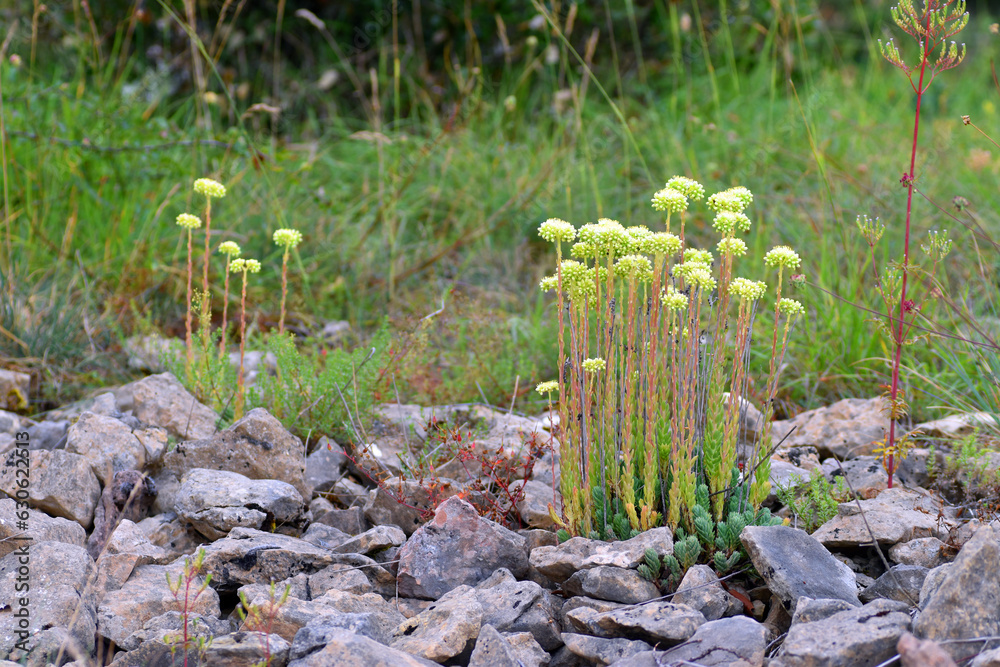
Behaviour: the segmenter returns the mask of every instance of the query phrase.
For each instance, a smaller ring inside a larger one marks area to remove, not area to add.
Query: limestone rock
[[[908,565],[896,565],[879,577],[874,584],[866,588],[860,595],[860,599],[864,602],[869,602],[878,598],[884,598],[903,602],[915,607],[919,599],[921,587],[929,572],[928,568]]]
[[[90,464],[95,476],[99,480],[110,480],[116,472],[127,470],[142,470],[146,463],[146,449],[130,427],[122,420],[85,411],[76,423],[69,427],[66,451],[84,456]]]
[[[772,592],[780,598],[788,611],[793,613],[799,597],[840,599],[860,607],[854,575],[848,567],[834,558],[819,541],[802,530],[780,525],[776,526],[747,526],[739,536],[756,569],[764,579]]]
[[[880,599],[861,607],[839,612],[817,622],[792,624],[779,655],[768,663],[774,667],[810,667],[814,665],[876,665],[894,655],[897,642],[909,628],[910,621],[906,605],[895,601]]]
[[[53,658],[64,641],[72,642],[73,649],[86,655],[93,652],[97,598],[91,583],[95,568],[93,561],[82,546],[60,542],[36,542],[29,545],[21,541],[17,549],[0,558],[0,625],[0,657],[19,662],[26,654],[15,647],[17,641],[24,638],[33,652],[29,664],[45,665],[44,654]],[[21,627],[15,614],[23,608],[18,600],[28,597],[28,628]],[[23,567],[28,569],[30,590],[24,590]],[[18,636],[17,631],[27,630],[27,636]]]
[[[541,647],[548,652],[561,646],[559,616],[560,605],[552,594],[536,583],[529,581],[518,581],[506,568],[501,568],[487,579],[476,586],[476,594],[484,613],[482,624],[489,624],[500,632],[507,633],[529,632]]]
[[[330,490],[336,481],[342,477],[347,458],[342,449],[337,443],[323,436],[319,441],[314,451],[306,457],[305,466],[305,482],[311,489],[312,493],[322,493]]]
[[[406,536],[402,530],[396,526],[390,525],[388,526],[376,526],[361,534],[354,537],[348,537],[344,542],[331,549],[337,553],[356,553],[366,555],[370,555],[389,548],[402,546],[406,541]]]
[[[731,606],[731,596],[723,589],[718,577],[712,568],[706,565],[695,565],[687,570],[674,595],[672,601],[678,604],[684,604],[701,612],[708,621],[714,621],[723,617]]]
[[[642,603],[660,596],[659,588],[652,582],[640,576],[638,571],[606,566],[598,567],[578,571],[563,583],[563,588],[567,593],[628,604]]]
[[[651,644],[673,645],[686,641],[691,638],[699,627],[706,623],[704,616],[699,612],[687,606],[661,601],[640,605],[627,607],[599,614],[595,617],[594,622],[611,636],[645,641]]]
[[[549,656],[534,640],[529,633],[517,633],[512,637],[503,635],[490,625],[486,624],[482,626],[469,661],[469,667],[539,667],[543,667],[549,663]]]
[[[888,431],[889,421],[885,414],[885,401],[881,398],[868,399],[844,399],[829,406],[805,412],[790,420],[772,422],[772,438],[776,444],[787,434],[792,433],[781,444],[781,448],[815,446],[823,457],[834,456],[842,460],[870,454]]]
[[[363,506],[364,516],[372,525],[395,525],[402,529],[407,536],[411,536],[433,512],[437,499],[451,497],[459,493],[462,488],[453,480],[443,478],[439,480],[439,486],[436,490],[437,498],[432,498],[425,485],[411,480],[401,480],[397,478],[389,478],[380,487],[369,492]]]
[[[154,510],[158,512],[171,511],[176,501],[181,479],[187,471],[198,468],[234,472],[255,480],[278,480],[293,485],[303,499],[311,495],[304,478],[305,462],[304,447],[300,439],[288,432],[278,420],[261,408],[255,408],[229,428],[209,438],[182,442],[164,456],[160,471],[154,475],[160,494]]]
[[[730,618],[711,621],[700,626],[689,640],[660,654],[661,661],[665,664],[695,664],[706,667],[761,667],[764,663],[764,655],[768,640],[768,634],[765,626],[745,616],[738,616]]]
[[[548,508],[555,501],[554,507],[560,507],[561,494],[557,493],[555,499],[551,486],[534,480],[515,480],[510,486],[510,492],[515,493],[523,489],[523,497],[515,506],[523,523],[531,528],[553,529],[555,526]]]
[[[361,635],[355,634],[347,630],[329,633],[321,648],[309,650],[294,642],[290,650],[288,667],[328,667],[332,665],[339,667],[436,667],[437,663],[388,647]]]
[[[24,538],[34,544],[47,541],[54,541],[81,546],[85,546],[86,534],[81,524],[64,518],[53,517],[41,511],[28,509],[27,530],[19,528],[15,500],[3,497],[0,501],[0,558],[17,549],[22,543],[18,538]]]
[[[12,370],[0,369],[0,407],[5,410],[16,411],[26,411],[29,405],[30,375]]]
[[[921,611],[914,623],[913,633],[918,637],[940,640],[1000,635],[1000,573],[995,565],[1000,561],[1000,545],[996,531],[989,524],[980,527],[969,541],[964,545],[953,563],[937,570],[947,568],[943,576],[936,577],[928,576],[920,595]],[[960,644],[943,645],[944,650],[956,659],[968,653],[968,646]],[[978,648],[995,648],[998,642]]]
[[[205,546],[204,571],[212,574],[212,587],[222,591],[233,591],[246,584],[285,580],[299,573],[312,574],[334,563],[335,555],[303,540],[285,535],[238,527],[233,529],[228,536]]]
[[[937,643],[930,640],[919,640],[913,635],[907,632],[897,641],[897,649],[902,667],[957,667],[956,663],[950,657]]]
[[[800,597],[797,602],[794,613],[791,619],[791,624],[816,622],[822,620],[842,611],[853,609],[856,605],[840,599],[813,599],[806,597]]]
[[[441,504],[435,512],[434,519],[417,530],[400,551],[398,577],[399,594],[403,596],[436,599],[459,585],[474,585],[486,579],[499,568],[506,568],[518,577],[523,577],[529,567],[524,538],[497,524],[481,517],[471,505],[462,499],[453,497]]]
[[[40,450],[30,454],[28,501],[30,506],[52,515],[76,521],[85,529],[91,526],[101,490],[88,460],[82,456],[62,450]],[[16,459],[20,459],[13,449],[7,456],[0,474],[0,491],[13,498],[19,491]]]
[[[609,665],[617,661],[626,659],[640,652],[653,650],[651,645],[643,641],[623,639],[610,639],[572,633],[563,633],[563,639],[569,651],[583,659],[589,664],[601,666]]]
[[[669,527],[661,527],[646,531],[629,540],[618,542],[607,542],[579,537],[575,537],[557,546],[535,548],[530,554],[530,563],[545,576],[557,583],[562,583],[577,571],[602,566],[611,566],[626,569],[633,569],[642,562],[647,548],[653,548],[660,556],[673,554],[673,535]]]
[[[228,471],[194,468],[184,474],[174,509],[200,533],[211,540],[219,539],[238,526],[257,529],[276,527],[294,531],[304,522],[304,505],[302,497],[292,485],[276,480],[252,480],[240,474]]]
[[[947,545],[936,537],[928,537],[926,538],[919,538],[894,545],[889,551],[889,558],[898,564],[905,565],[921,566],[930,569],[949,561],[946,555]]]
[[[467,650],[478,636],[484,612],[473,587],[462,585],[447,593],[425,611],[403,622],[396,630],[396,638],[391,647],[439,663],[452,659]]]
[[[942,501],[899,486],[881,492],[876,498],[859,501],[864,513],[863,518],[856,502],[840,503],[836,516],[813,533],[813,537],[829,548],[852,547],[871,543],[873,536],[883,547],[922,537],[938,537],[946,534],[947,529],[939,526],[938,517]]]

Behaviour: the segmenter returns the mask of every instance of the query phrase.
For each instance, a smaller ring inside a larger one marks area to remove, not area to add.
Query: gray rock
[[[312,523],[302,536],[302,539],[315,545],[332,551],[349,540],[351,536],[337,529],[325,524],[316,523]]]
[[[143,624],[142,629],[125,639],[119,647],[125,651],[134,651],[147,641],[160,639],[167,633],[175,634],[183,631],[184,620],[181,612],[172,611],[150,619]],[[188,621],[188,633],[190,637],[211,637],[227,635],[234,631],[230,621],[200,614],[189,614]]]
[[[28,501],[30,507],[41,510],[51,515],[76,521],[85,529],[91,526],[101,490],[88,460],[82,456],[62,450],[40,450],[30,454]],[[0,473],[0,491],[14,499],[19,489],[17,476],[16,449],[8,453]]]
[[[799,623],[808,623],[822,620],[842,611],[853,609],[856,605],[840,599],[813,599],[801,596],[797,601],[791,621],[793,625]]]
[[[402,546],[406,541],[406,536],[402,530],[395,526],[376,526],[361,534],[354,537],[351,537],[331,550],[339,553],[357,553],[365,555],[370,555],[392,547]]]
[[[685,574],[672,599],[674,603],[686,605],[701,612],[709,622],[722,618],[730,609],[732,597],[723,589],[718,577],[712,568],[706,565],[693,565]]]
[[[43,421],[32,425],[27,428],[31,450],[37,450],[41,449],[50,450],[54,449],[66,439],[69,426],[69,421]]]
[[[772,423],[772,437],[775,443],[781,441],[787,433],[792,432],[782,443],[782,448],[813,446],[825,457],[834,456],[842,460],[871,454],[888,429],[889,422],[885,414],[885,403],[883,398],[868,399],[844,399],[829,406],[805,412],[788,421],[776,421]]]
[[[555,525],[548,508],[550,504],[556,503],[552,507],[561,507],[561,493],[554,496],[552,486],[536,481],[515,480],[509,487],[512,494],[522,493],[521,499],[516,503],[516,508],[522,521],[529,527],[543,529],[554,529]]]
[[[193,553],[198,545],[203,542],[203,537],[196,533],[190,525],[180,519],[175,512],[159,514],[143,519],[137,523],[137,527],[149,540],[152,544],[162,547],[177,556]]]
[[[167,359],[182,358],[185,353],[184,343],[178,339],[166,338],[158,334],[142,336],[131,336],[124,341],[123,349],[127,355],[127,363],[129,368],[157,373],[164,371],[163,361]]]
[[[337,529],[349,535],[356,535],[361,533],[368,529],[370,525],[361,507],[356,506],[345,509],[341,509],[335,508],[315,518],[313,523],[320,523],[328,525]]]
[[[530,634],[524,633],[517,633],[515,642],[510,641],[515,638],[504,636],[491,625],[485,624],[481,628],[469,661],[469,667],[542,667],[549,664],[549,656],[534,640]]]
[[[295,486],[304,500],[311,493],[304,480],[305,456],[302,441],[290,433],[272,416],[261,408],[255,408],[229,428],[207,439],[180,442],[174,449],[164,455],[160,470],[154,475],[160,494],[154,508],[156,512],[170,511],[176,501],[181,479],[187,471],[197,468],[234,472],[255,480],[275,479]]]
[[[936,438],[953,439],[965,437],[978,428],[996,428],[996,419],[991,414],[984,412],[970,412],[951,415],[940,419],[922,423],[916,426],[914,430],[919,430],[925,437]]]
[[[840,599],[860,607],[854,575],[848,567],[836,560],[818,540],[799,529],[780,526],[746,526],[739,537],[754,565],[773,593],[780,597],[787,610],[792,613],[799,597]]]
[[[166,429],[169,433],[182,440],[192,440],[209,438],[216,433],[219,416],[212,410],[197,401],[171,373],[162,373],[125,385],[115,392],[119,409],[123,411],[131,410],[133,415],[142,422]]]
[[[342,449],[337,443],[323,436],[319,441],[315,450],[306,457],[305,468],[305,481],[314,494],[329,491],[337,480],[342,477],[347,458]]]
[[[183,564],[176,562],[166,566],[148,565],[137,567],[130,577],[120,589],[111,591],[106,594],[97,609],[97,634],[120,645],[152,618],[173,611],[181,612],[184,606],[183,590],[176,597],[167,585],[167,574],[175,584],[182,572]],[[188,606],[189,611],[206,616],[220,617],[219,595],[211,588],[206,588],[195,598],[195,592],[204,584],[204,578],[193,579]]]
[[[440,663],[453,658],[472,648],[472,643],[478,637],[483,617],[483,611],[474,589],[463,584],[447,593],[425,611],[405,621],[397,628],[395,641],[391,644],[392,648]]]
[[[345,564],[335,563],[309,576],[309,586],[311,593],[314,597],[319,596],[329,590],[334,590],[361,595],[372,592],[373,586],[363,571]]]
[[[563,583],[563,588],[567,593],[627,604],[642,603],[660,596],[659,588],[652,582],[640,576],[637,571],[605,566],[601,566],[576,572]]]
[[[135,568],[144,565],[164,565],[174,560],[173,554],[164,549],[152,544],[135,523],[126,519],[120,522],[117,528],[111,535],[97,561],[97,589],[103,593],[110,590],[117,590],[128,580]]]
[[[294,641],[289,654],[291,659],[287,667],[328,667],[332,665],[339,667],[436,667],[436,663],[385,646],[366,637],[345,630],[335,633],[330,633],[321,649],[308,653],[297,651]]]
[[[602,566],[611,566],[626,569],[633,569],[642,562],[647,548],[653,548],[660,556],[673,554],[673,532],[667,526],[646,531],[627,541],[615,542],[606,542],[579,537],[575,537],[557,546],[535,548],[530,554],[530,564],[545,576],[557,583],[562,583],[577,571]]]
[[[84,412],[76,423],[69,427],[66,451],[83,456],[90,464],[96,478],[107,484],[116,472],[127,470],[142,470],[146,463],[146,449],[133,432],[132,428],[119,419],[88,412]]]
[[[523,577],[529,569],[525,538],[493,522],[479,516],[474,507],[460,498],[454,497],[448,499],[435,510],[434,519],[417,530],[400,551],[398,575],[399,596],[437,599],[455,587],[462,585],[474,585],[486,579],[499,568],[507,568],[517,577]]]
[[[18,538],[23,538],[34,543],[49,541],[55,541],[84,547],[86,540],[86,533],[80,524],[65,518],[53,517],[43,512],[31,509],[27,510],[27,531],[18,527],[16,500],[4,498],[0,500],[0,559],[16,549],[23,544]]]
[[[878,598],[883,598],[895,600],[914,606],[918,603],[921,588],[929,571],[926,567],[906,565],[896,565],[882,575],[870,586],[865,589],[859,596],[862,601],[866,603]]]
[[[298,652],[304,655],[320,648],[328,634],[346,629],[387,645],[391,640],[395,629],[404,618],[393,609],[379,596],[363,595],[357,596],[352,607],[359,611],[342,611],[332,604],[334,597],[319,596],[313,600],[305,600],[291,596],[276,610],[270,623],[271,631],[294,643]],[[271,595],[269,586],[253,585],[240,589],[241,593],[251,600],[251,604],[263,609],[268,608]],[[275,586],[275,597],[283,594],[283,587]],[[349,594],[337,591],[343,595]]]
[[[922,610],[914,623],[914,634],[918,637],[940,640],[1000,635],[1000,574],[996,566],[1000,559],[1000,545],[996,531],[990,525],[982,525],[963,547],[953,563],[937,569],[928,576],[920,595]],[[956,660],[968,653],[969,646],[961,644],[947,644],[942,647]],[[989,649],[999,646],[999,641],[977,648]],[[933,576],[939,570],[945,570],[943,576]]]
[[[148,511],[155,500],[157,493],[154,481],[136,470],[124,470],[116,472],[101,494],[100,501],[96,508],[94,518],[94,529],[87,542],[88,551],[96,560],[121,520],[137,522],[147,518]]]
[[[282,637],[254,632],[237,632],[221,636],[216,636],[207,645],[199,661],[196,657],[198,650],[192,650],[189,654],[191,664],[203,664],[221,667],[242,667],[253,664],[262,664],[269,655],[271,667],[286,667],[289,644]],[[167,667],[181,661],[181,653],[179,649],[175,657],[171,651],[171,644],[183,644],[173,631],[168,635],[147,641],[136,650],[116,657],[112,665],[116,667]]]
[[[860,456],[851,460],[843,461],[838,465],[834,462],[829,468],[824,460],[824,467],[832,470],[829,476],[831,483],[835,483],[838,476],[846,476],[850,488],[863,498],[873,498],[886,489],[888,482],[888,477],[880,457],[870,456]]]
[[[928,537],[926,538],[919,538],[894,545],[889,551],[889,558],[899,564],[934,568],[948,561],[945,552],[947,545],[936,537]]]
[[[568,650],[587,661],[587,663],[602,667],[630,657],[640,652],[652,650],[652,646],[643,641],[623,639],[608,639],[573,633],[563,633],[563,639]]]
[[[561,645],[560,633],[561,627],[558,621],[560,605],[555,597],[536,583],[529,581],[518,581],[508,570],[501,568],[487,579],[476,586],[476,594],[484,613],[482,624],[489,624],[500,632],[509,633],[529,632],[544,650],[549,651],[556,649]]]
[[[674,645],[689,639],[706,620],[701,613],[689,607],[668,602],[659,601],[642,605],[632,606],[598,614],[594,620],[597,626],[613,637],[642,640],[653,644]],[[573,614],[583,610],[578,608]]]
[[[94,649],[95,618],[97,601],[91,581],[95,573],[93,561],[82,546],[60,542],[40,542],[31,544],[19,543],[19,548],[0,559],[0,609],[4,610],[0,615],[0,657],[19,662],[26,654],[14,645],[23,639],[34,654],[29,658],[31,665],[45,665],[42,654],[53,656],[64,641],[71,643],[73,650],[66,654],[66,659],[76,651],[88,656]],[[14,616],[27,608],[27,627],[21,626],[19,617]],[[22,607],[21,598],[28,598],[28,607]],[[28,582],[24,576],[25,568],[29,572]],[[25,583],[30,584],[30,590],[25,589]]]
[[[240,474],[228,471],[194,468],[184,474],[174,508],[181,518],[190,523],[197,531],[211,540],[222,538],[237,526],[258,529],[276,527],[294,531],[304,522],[304,505],[302,497],[292,485],[278,480],[252,480]]]
[[[681,645],[674,647],[659,655],[662,664],[695,664],[706,667],[761,667],[764,663],[764,655],[768,640],[768,633],[765,626],[745,616],[736,617],[711,621],[699,627],[692,637]]]
[[[861,667],[872,667],[895,655],[897,641],[909,629],[910,618],[905,604],[894,601],[879,599],[859,608],[839,612],[820,621],[792,624],[779,655],[768,663],[773,667],[811,667],[815,665],[849,665]]]
[[[593,612],[600,613],[626,607],[622,604],[590,598],[583,596],[575,596],[567,599],[562,605],[559,614],[559,620],[563,629],[567,631],[578,631],[584,634],[595,634],[600,637],[600,631],[595,633],[589,630],[598,626],[586,624],[577,625],[569,615],[573,611],[582,608]]]
[[[334,555],[298,538],[246,528],[234,528],[228,536],[205,547],[204,569],[206,573],[212,573],[212,587],[224,591],[233,591],[246,584],[285,580],[299,573],[311,574],[326,567],[334,562]]]
[[[923,537],[939,537],[947,534],[947,528],[939,526],[938,518],[941,501],[902,487],[897,486],[881,492],[877,498],[839,504],[837,515],[813,533],[813,537],[828,547],[855,547],[871,543],[872,537],[885,547]]]

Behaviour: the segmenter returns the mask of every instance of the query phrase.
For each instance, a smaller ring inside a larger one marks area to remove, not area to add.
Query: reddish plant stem
[[[287,271],[288,249],[286,248],[283,258],[282,271],[282,294],[280,308],[279,331],[279,335],[283,335],[286,309],[287,279]]]
[[[222,359],[225,353],[228,306],[229,280],[231,257],[227,255],[226,268],[225,272],[224,287],[223,315],[220,342],[219,358]]]
[[[244,269],[243,274],[241,297],[240,338],[240,361],[238,378],[237,399],[237,403],[235,411],[235,415],[237,419],[241,418],[243,415],[245,383],[244,376],[245,341],[246,335],[246,293],[247,273]]]
[[[203,291],[206,296],[208,293],[208,281],[210,250],[210,235],[211,213],[211,199],[207,198],[205,221],[205,242],[204,257],[203,280]]]
[[[187,297],[186,332],[186,372],[190,376],[193,359],[192,311],[191,307],[192,303],[192,280],[193,266],[192,255],[193,251],[192,246],[192,238],[193,232],[188,228],[188,246]]]
[[[919,128],[921,102],[924,89],[923,83],[927,62],[927,49],[924,49],[918,84],[916,90],[916,103],[910,166],[907,178],[908,193],[905,226],[902,278],[898,319],[895,323],[895,349],[892,368],[892,378],[890,392],[891,407],[888,443],[889,455],[886,467],[888,475],[887,487],[892,489],[895,466],[893,449],[895,442],[895,407],[899,390],[899,373],[904,335],[903,331],[908,277],[909,248],[911,225],[912,203],[914,189],[915,167]],[[930,33],[930,12],[925,7],[928,36]]]

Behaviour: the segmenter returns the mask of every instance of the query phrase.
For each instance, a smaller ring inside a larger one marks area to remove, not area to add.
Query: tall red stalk
[[[920,70],[920,75],[916,91],[916,102],[910,166],[906,179],[908,194],[906,211],[902,276],[898,319],[895,323],[894,341],[895,345],[890,392],[890,398],[893,408],[890,414],[888,446],[889,454],[887,466],[888,479],[887,486],[892,489],[895,466],[893,449],[895,442],[895,407],[898,396],[899,388],[899,372],[904,336],[903,331],[908,277],[912,203],[914,189],[915,167],[919,128],[921,102],[924,89],[923,83],[927,64],[927,51],[924,50]],[[926,28],[930,29],[930,11],[926,18]]]

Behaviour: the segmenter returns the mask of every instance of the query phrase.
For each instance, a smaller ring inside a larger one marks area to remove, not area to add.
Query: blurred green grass
[[[426,330],[422,357],[406,367],[421,382],[398,378],[403,400],[479,400],[540,410],[528,388],[555,375],[555,303],[538,295],[536,281],[551,270],[555,257],[534,232],[545,217],[560,217],[578,224],[604,217],[656,227],[648,199],[672,174],[689,174],[713,190],[741,183],[753,191],[751,254],[739,271],[763,276],[759,258],[775,243],[798,249],[810,285],[798,294],[809,309],[789,348],[779,412],[791,413],[840,398],[881,394],[887,350],[863,311],[845,301],[876,309],[867,246],[853,228],[857,214],[879,216],[889,227],[877,260],[883,265],[900,254],[904,189],[899,186],[912,132],[912,97],[904,77],[873,54],[873,37],[890,35],[887,3],[842,3],[827,17],[818,3],[772,2],[770,12],[730,2],[733,22],[719,21],[724,3],[639,3],[642,35],[629,13],[582,15],[564,42],[554,30],[507,24],[505,58],[484,63],[485,35],[466,36],[432,76],[409,51],[396,78],[389,35],[368,49],[359,91],[322,42],[311,59],[288,58],[278,79],[222,66],[207,78],[212,97],[169,84],[188,64],[158,71],[138,49],[140,28],[130,52],[125,17],[95,45],[83,19],[54,21],[45,29],[61,39],[39,46],[33,68],[28,61],[30,14],[13,23],[22,39],[10,42],[25,64],[2,66],[8,227],[13,251],[0,342],[5,364],[34,372],[43,408],[77,395],[83,387],[122,376],[121,364],[107,363],[125,336],[140,329],[135,313],[172,336],[182,332],[184,247],[173,218],[200,205],[189,188],[195,178],[209,174],[225,183],[231,194],[213,208],[213,244],[233,239],[266,267],[250,284],[248,299],[264,325],[277,318],[281,252],[270,240],[273,230],[291,225],[306,236],[293,264],[289,307],[298,330],[317,330],[325,320],[348,319],[363,339],[387,317],[404,333],[444,303],[448,316]],[[962,194],[996,237],[997,215],[991,208],[1000,159],[959,117],[968,113],[984,128],[996,127],[999,98],[989,70],[997,39],[986,16],[975,16],[965,34],[970,56],[959,69],[942,75],[928,95],[917,170],[919,188],[944,205]],[[927,344],[908,349],[906,384],[916,418],[929,417],[952,394],[988,393],[990,379],[964,350],[951,347],[952,357]],[[916,207],[917,238],[931,228],[950,228],[957,241],[946,270],[956,289],[973,284],[970,241],[922,200]],[[276,121],[250,105],[266,100],[275,80],[293,93]],[[266,39],[247,39],[229,55],[258,52],[258,70],[270,71],[269,32]],[[327,67],[338,70],[341,84],[324,94],[313,81]],[[689,225],[696,243],[715,245],[704,218]],[[300,19],[286,17],[285,36],[293,33],[312,29]],[[184,38],[177,26],[160,35],[168,46]],[[588,59],[585,37],[596,33],[600,49]],[[983,304],[973,289],[964,300],[974,309]],[[237,93],[244,73],[251,92],[243,99]],[[484,381],[484,353],[496,375]],[[553,18],[565,33],[564,7]]]

